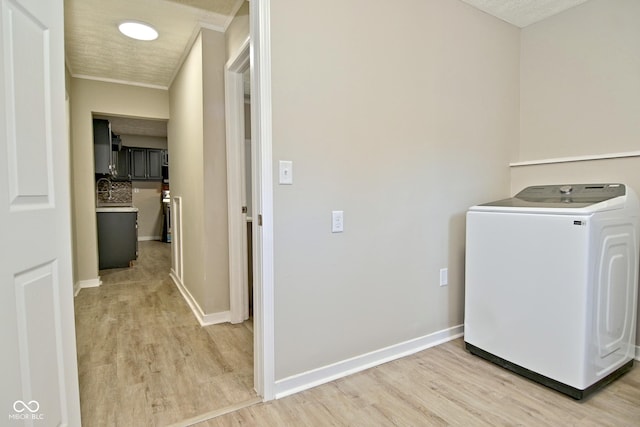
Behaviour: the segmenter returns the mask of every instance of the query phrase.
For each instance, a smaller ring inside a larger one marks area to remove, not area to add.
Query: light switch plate
[[[292,161],[279,160],[279,184],[291,185],[293,182],[292,165]]]
[[[444,268],[440,269],[440,281],[439,279],[440,286],[447,286],[448,284],[448,268]]]
[[[343,211],[332,211],[332,232],[335,233],[339,233],[343,232],[344,228],[344,215]]]

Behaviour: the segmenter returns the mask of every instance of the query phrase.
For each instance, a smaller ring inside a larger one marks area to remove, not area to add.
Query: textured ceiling
[[[162,88],[168,87],[198,31],[202,27],[220,31],[225,31],[233,17],[245,0],[65,0],[65,44],[67,63],[73,76]],[[519,27],[524,27],[587,1],[583,0],[461,0],[477,8]],[[110,120],[115,134],[130,135],[166,136],[166,121],[140,119],[123,117],[104,116]],[[159,38],[154,41],[136,41],[121,35],[117,29],[117,24],[130,19],[151,23],[159,32]],[[250,91],[247,72],[245,79],[245,93],[249,97]]]
[[[65,0],[65,45],[67,62],[72,75],[109,81],[114,81],[163,88],[167,88],[181,63],[184,55],[201,27],[222,31],[226,29],[244,0]],[[122,21],[131,19],[151,24],[159,31],[159,38],[154,41],[136,41],[119,34],[117,27]]]
[[[172,2],[201,9],[220,14],[225,15],[229,15],[231,11],[235,12],[234,7],[238,1],[235,0],[167,0]]]
[[[518,27],[522,28],[585,2],[589,0],[461,0],[485,12],[501,19]]]
[[[110,121],[112,133],[119,135],[138,135],[160,137],[167,137],[167,120],[158,120],[142,119],[118,116],[98,115],[94,115],[94,118],[105,119]]]
[[[237,11],[245,0],[65,0],[65,43],[67,63],[73,76],[162,88],[168,88],[200,26],[224,32]],[[523,27],[582,3],[588,0],[461,0],[477,8],[517,26]],[[120,34],[117,29],[118,23],[130,19],[151,23],[159,32],[159,38],[154,41],[135,41]]]

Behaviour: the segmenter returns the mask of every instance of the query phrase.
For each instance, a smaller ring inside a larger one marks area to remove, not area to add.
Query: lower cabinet
[[[137,211],[116,211],[116,209],[112,209],[104,212],[97,211],[99,261],[99,269],[120,268],[124,268],[129,267],[131,262],[137,259]]]

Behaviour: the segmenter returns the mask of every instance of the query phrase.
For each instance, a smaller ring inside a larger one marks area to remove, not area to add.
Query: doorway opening
[[[255,176],[253,169],[251,139],[251,121],[250,104],[251,100],[249,39],[246,39],[237,56],[229,61],[225,68],[226,137],[227,145],[227,177],[229,240],[230,315],[232,323],[239,323],[249,318],[251,314],[252,300],[253,267],[249,250],[252,245],[251,232],[253,224],[253,212],[251,200],[253,186],[251,177]]]

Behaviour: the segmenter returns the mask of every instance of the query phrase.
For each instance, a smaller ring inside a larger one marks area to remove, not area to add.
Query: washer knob
[[[573,188],[573,187],[569,185],[564,185],[566,186],[561,186],[559,189],[562,194],[569,194],[572,192]]]

